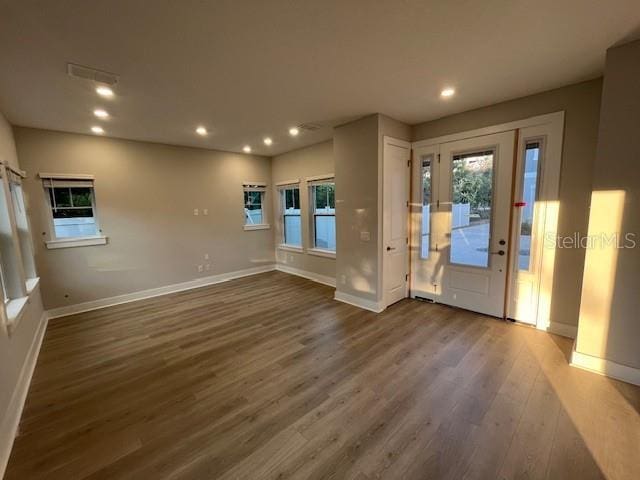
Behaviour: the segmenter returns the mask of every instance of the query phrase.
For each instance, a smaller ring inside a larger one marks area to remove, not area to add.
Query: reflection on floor
[[[359,479],[522,478],[577,479],[599,478],[632,479],[640,472],[640,389],[567,366],[571,340],[447,307],[405,299],[378,316],[332,300],[333,289],[276,271],[212,286],[51,321],[6,476],[10,479],[68,479],[355,478]]]

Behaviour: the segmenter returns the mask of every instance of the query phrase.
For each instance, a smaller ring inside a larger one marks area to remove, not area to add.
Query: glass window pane
[[[493,165],[494,153],[490,151],[454,156],[452,162],[452,197],[450,263],[481,267],[487,267],[489,263],[489,243],[490,239],[493,181]]]
[[[78,218],[93,217],[93,212],[91,208],[60,208],[58,209],[54,209],[53,214],[53,219],[60,218]]]
[[[70,188],[72,203],[74,207],[80,207],[91,206],[91,188],[85,187],[81,188]]]
[[[244,191],[245,215],[245,225],[258,225],[263,223],[262,198],[263,192],[257,191]]]
[[[335,216],[331,215],[316,215],[314,218],[314,230],[315,234],[314,245],[319,248],[335,251],[336,247],[335,220]]]
[[[297,246],[301,246],[301,219],[300,215],[284,215],[284,243],[287,245]]]
[[[322,213],[335,213],[335,183],[327,183],[313,186],[314,192],[315,211]]]
[[[532,142],[526,144],[525,155],[525,161],[522,182],[522,200],[525,204],[520,210],[520,219],[518,255],[518,268],[522,271],[528,271],[530,268],[530,253],[535,202],[537,197],[537,187],[538,169],[540,150],[540,146],[539,142]]]
[[[433,157],[430,155],[422,159],[422,196],[421,237],[421,258],[426,260],[429,256],[430,246],[430,215],[431,191],[431,168]]]
[[[301,246],[301,214],[299,204],[299,187],[290,187],[282,190],[283,208],[283,243],[287,245],[296,246]]]
[[[52,188],[54,194],[55,202],[55,206],[60,207],[71,207],[72,205],[71,200],[70,189],[65,187],[66,188]]]
[[[61,209],[54,212],[54,222],[55,234],[57,238],[81,237],[98,235],[99,232],[94,218],[92,209]]]

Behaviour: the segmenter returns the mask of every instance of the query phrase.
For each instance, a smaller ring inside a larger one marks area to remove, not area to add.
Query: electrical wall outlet
[[[193,211],[193,215],[196,216],[198,216],[199,215],[199,211],[196,207]]]
[[[207,216],[208,214],[208,209],[203,209],[202,211],[203,215]]]
[[[203,265],[199,265],[197,266],[198,272],[203,272]]]
[[[209,260],[209,254],[207,253],[204,254],[204,259],[207,260]]]

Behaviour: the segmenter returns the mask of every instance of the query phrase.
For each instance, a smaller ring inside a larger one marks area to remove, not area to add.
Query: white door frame
[[[408,153],[407,162],[411,162],[411,143],[403,140],[388,136],[383,136],[383,150],[380,180],[380,214],[378,220],[383,228],[380,229],[379,254],[383,260],[380,263],[381,267],[380,282],[380,286],[382,289],[382,294],[380,298],[382,299],[382,309],[385,309],[389,304],[385,287],[385,271],[389,271],[387,264],[387,256],[385,253],[386,246],[384,242],[385,237],[384,224],[384,198],[385,192],[384,190],[385,180],[384,176],[387,147],[392,146],[406,148]],[[409,209],[408,207],[410,198],[411,174],[411,169],[409,164],[406,172],[407,194],[406,203],[407,207],[407,239],[410,235],[409,224]],[[406,271],[408,276],[410,261],[409,243],[407,243],[406,250]],[[408,277],[405,281],[405,297],[409,297],[409,284]]]
[[[555,238],[557,234],[559,199],[558,199],[564,127],[564,111],[552,113],[486,127],[413,142],[410,146],[414,152],[417,148],[431,146],[476,137],[537,126],[545,126],[547,133],[545,160],[542,173],[542,183],[540,187],[540,198],[544,200],[543,238]],[[555,263],[555,248],[543,248],[541,261],[538,297],[538,305],[535,324],[538,329],[549,330],[551,322],[550,311]],[[412,244],[410,250],[413,257],[418,250],[419,245]],[[507,295],[512,295],[511,280],[509,280]],[[513,278],[513,272],[510,271],[509,279]],[[411,266],[415,258],[410,258]],[[512,248],[512,242],[509,242],[509,248]],[[518,151],[522,146],[518,143]],[[417,238],[412,234],[412,239]]]

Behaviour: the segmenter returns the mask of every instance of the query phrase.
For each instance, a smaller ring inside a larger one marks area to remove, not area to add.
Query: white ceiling
[[[469,0],[465,1],[405,0],[180,0],[172,1],[128,0],[93,1],[81,0],[0,0],[0,108],[12,124],[83,133],[96,123],[91,111],[102,106],[114,116],[103,124],[108,136],[236,151],[249,142],[259,154],[272,155],[330,138],[332,125],[368,113],[380,112],[411,124],[596,77],[602,72],[606,47],[637,35],[640,27],[639,0]],[[98,98],[89,82],[66,76],[67,61],[119,74],[115,100],[108,101]],[[286,132],[291,125],[316,121],[328,127],[291,139]],[[442,86],[455,86],[458,94],[445,102],[438,97]],[[203,123],[212,133],[205,138],[195,135],[194,128]],[[261,144],[265,134],[275,139],[271,148]]]

